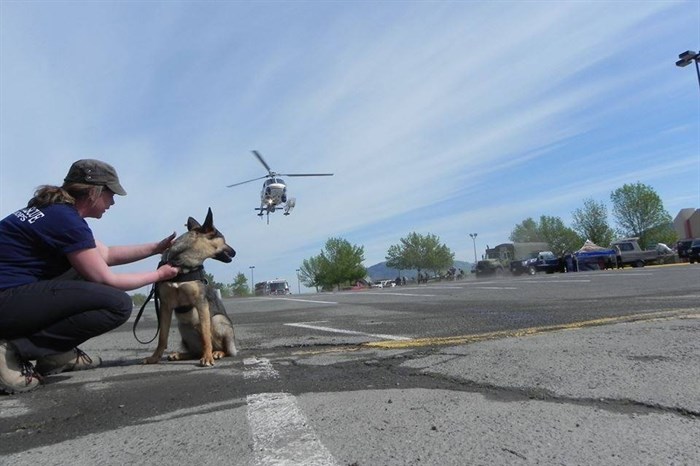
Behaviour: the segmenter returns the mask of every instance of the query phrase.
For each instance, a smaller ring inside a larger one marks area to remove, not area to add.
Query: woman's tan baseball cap
[[[82,183],[101,186],[105,186],[116,194],[124,196],[126,192],[120,183],[116,171],[110,164],[94,159],[83,159],[74,162],[64,180],[66,182]]]

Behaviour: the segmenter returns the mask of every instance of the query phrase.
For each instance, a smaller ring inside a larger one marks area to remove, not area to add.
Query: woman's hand
[[[174,242],[176,235],[175,231],[173,233],[156,244],[153,254],[160,254],[170,248]]]
[[[175,277],[180,273],[180,269],[171,265],[166,263],[157,269],[158,277],[159,277],[158,281],[168,280]]]

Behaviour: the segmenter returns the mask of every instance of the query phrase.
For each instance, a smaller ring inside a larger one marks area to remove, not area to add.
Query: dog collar
[[[169,282],[177,282],[196,281],[200,281],[206,285],[208,284],[208,280],[206,279],[205,274],[204,267],[202,265],[192,268],[186,268],[180,267],[181,271],[180,273],[171,279],[167,280]],[[159,267],[165,264],[165,262],[160,262],[158,266]],[[177,265],[171,263],[170,265],[177,267]]]
[[[169,281],[176,282],[197,281],[202,281],[205,285],[209,283],[205,276],[204,268],[203,266],[199,266],[193,269],[189,269],[185,272],[181,272],[175,277]]]

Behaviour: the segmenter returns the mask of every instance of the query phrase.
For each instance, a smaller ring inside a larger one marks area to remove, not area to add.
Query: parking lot
[[[146,366],[139,363],[155,346],[136,343],[130,323],[83,346],[87,352],[101,354],[106,364],[99,369],[55,376],[42,389],[22,395],[0,397],[0,464],[150,464],[186,461],[207,464],[371,465],[438,464],[696,464],[700,459],[700,394],[696,374],[700,372],[700,266],[677,266],[485,280],[470,280],[351,292],[227,300],[226,305],[235,323],[241,354],[206,370],[189,361]],[[137,330],[142,340],[153,336],[155,317],[149,313]]]

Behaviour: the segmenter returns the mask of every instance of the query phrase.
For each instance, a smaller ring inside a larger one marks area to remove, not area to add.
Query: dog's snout
[[[214,257],[214,259],[222,262],[227,263],[231,262],[233,258],[236,254],[236,251],[232,248],[229,245],[225,244],[223,249],[218,253]]]

